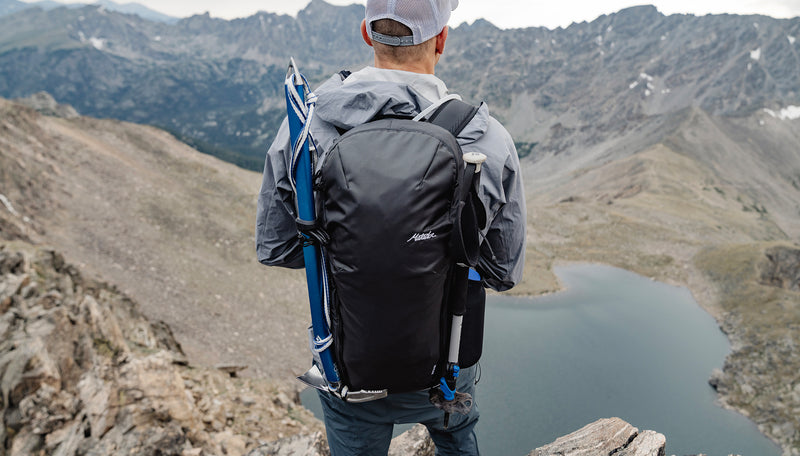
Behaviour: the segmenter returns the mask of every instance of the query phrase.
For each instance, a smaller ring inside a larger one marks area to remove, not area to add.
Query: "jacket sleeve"
[[[492,119],[490,128],[485,138],[492,146],[493,153],[487,161],[485,170],[486,174],[481,177],[481,196],[487,211],[487,228],[483,231],[484,239],[481,245],[481,254],[477,268],[483,279],[485,285],[497,291],[505,291],[518,284],[522,277],[525,255],[526,233],[526,205],[519,160],[512,138],[496,120]],[[498,149],[505,151],[498,155]]]
[[[258,198],[256,229],[256,249],[258,261],[266,265],[301,269],[304,265],[301,244],[298,239],[297,234],[294,199],[288,172],[291,155],[289,140],[288,122],[285,118],[274,141],[268,150],[265,161],[262,183]]]

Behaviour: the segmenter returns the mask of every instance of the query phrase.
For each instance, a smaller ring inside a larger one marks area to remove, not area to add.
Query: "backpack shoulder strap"
[[[428,117],[427,121],[448,130],[453,136],[457,137],[476,114],[479,108],[457,99],[452,99],[447,101],[440,106]]]

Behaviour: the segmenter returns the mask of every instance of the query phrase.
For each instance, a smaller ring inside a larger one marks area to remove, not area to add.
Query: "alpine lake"
[[[641,430],[650,429],[664,434],[667,440],[666,455],[705,454],[709,456],[780,456],[780,448],[760,433],[754,424],[741,415],[716,405],[716,392],[707,384],[712,370],[721,366],[730,349],[728,341],[715,322],[695,301],[687,289],[660,283],[624,270],[602,265],[582,264],[555,268],[565,290],[555,294],[531,298],[518,298],[494,295],[488,297],[483,355],[475,400],[482,414],[476,430],[482,455],[489,456],[526,455],[533,450],[601,418],[620,417]],[[308,389],[300,395],[304,405],[322,419],[319,401],[314,390]],[[412,425],[396,425],[395,435],[409,429]]]

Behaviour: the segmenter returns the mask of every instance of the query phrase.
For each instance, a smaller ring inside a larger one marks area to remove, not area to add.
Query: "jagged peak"
[[[664,15],[658,11],[657,7],[651,4],[647,4],[645,5],[638,5],[621,9],[615,14],[620,15],[632,14],[639,15],[650,15],[655,14]]]
[[[315,12],[326,12],[335,9],[342,8],[322,0],[311,0],[306,7],[299,12],[307,14]]]
[[[210,20],[212,19],[209,11],[205,11],[204,13],[200,14],[196,14],[183,19],[179,22],[191,21],[196,20]]]
[[[486,29],[499,30],[499,28],[487,19],[482,18],[478,18],[471,24],[464,23],[468,28],[479,29]]]
[[[364,6],[356,3],[341,6],[332,4],[324,0],[311,0],[307,6],[298,12],[297,17],[298,19],[311,17],[315,19],[319,17],[343,17],[343,15],[357,14],[363,16],[364,10]]]
[[[662,13],[653,5],[641,5],[622,9],[615,13],[602,17],[605,18],[610,18],[615,22],[623,21],[632,25],[639,27],[644,24],[659,20],[667,16]],[[598,18],[595,22],[602,19]]]

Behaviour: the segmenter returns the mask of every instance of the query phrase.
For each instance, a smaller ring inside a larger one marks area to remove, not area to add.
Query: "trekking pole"
[[[478,243],[478,234],[479,224],[474,205],[467,203],[464,208],[467,213],[461,216],[469,215],[473,220],[460,220],[458,228],[459,232],[457,238],[460,245],[460,260],[455,267],[451,300],[451,327],[447,365],[445,375],[440,380],[439,390],[441,394],[430,397],[433,404],[444,411],[444,429],[448,428],[451,413],[468,414],[472,406],[472,398],[469,394],[457,392],[457,381],[460,371],[460,367],[458,362],[463,320],[466,310],[468,282],[470,267],[476,266],[479,254]],[[463,155],[464,160],[467,164],[463,184],[465,184],[461,200],[466,202],[467,198],[476,197],[467,193],[477,188],[479,184],[481,167],[487,156],[481,153],[471,152]],[[472,167],[475,170],[470,173]]]
[[[312,177],[313,173],[311,151],[309,145],[311,141],[309,132],[314,101],[306,98],[310,95],[305,79],[300,73],[292,58],[288,69],[285,84],[290,140],[293,152],[292,161],[292,178],[295,190],[298,215],[297,224],[303,238],[303,251],[312,323],[312,349],[318,354],[325,379],[330,389],[338,390],[340,380],[329,348],[333,340],[328,326],[325,307],[327,300],[326,274],[319,240],[308,234],[317,229]]]

